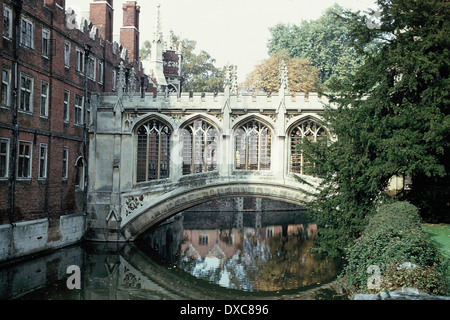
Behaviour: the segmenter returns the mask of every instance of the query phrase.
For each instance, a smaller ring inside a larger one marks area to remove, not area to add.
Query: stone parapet
[[[143,96],[137,93],[130,97],[123,98],[123,109],[141,110],[158,109],[156,110],[177,109],[222,110],[227,102],[231,110],[236,110],[264,112],[266,110],[278,111],[281,102],[283,103],[287,111],[301,112],[303,110],[323,111],[325,105],[329,104],[328,98],[317,93],[312,92],[307,95],[300,93],[290,94],[283,97],[277,94],[268,95],[266,94],[232,94],[228,96],[223,93],[213,94],[215,93],[182,93],[179,96],[175,93],[168,94],[159,92],[155,96],[151,93],[147,93]],[[99,94],[102,98],[104,106],[113,105],[117,102],[117,95],[109,94]]]

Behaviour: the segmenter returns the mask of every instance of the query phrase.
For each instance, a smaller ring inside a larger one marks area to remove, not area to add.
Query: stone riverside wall
[[[0,225],[0,242],[2,245],[0,248],[0,262],[21,257],[41,251],[49,249],[54,249],[70,245],[79,242],[83,237],[85,230],[85,216],[81,214],[63,215],[57,219],[51,220],[46,218],[37,220],[16,223],[13,228],[10,224]]]
[[[450,296],[436,296],[427,294],[415,288],[405,287],[400,290],[385,292],[381,292],[377,294],[356,294],[352,300],[450,300]]]

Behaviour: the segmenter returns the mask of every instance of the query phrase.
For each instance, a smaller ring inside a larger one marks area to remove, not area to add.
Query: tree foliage
[[[425,177],[431,181],[440,181],[444,189],[440,191],[446,200],[441,199],[437,207],[448,215],[449,211],[449,171],[448,160],[450,141],[450,85],[449,76],[450,20],[448,3],[437,0],[412,1],[408,0],[377,0],[381,17],[377,28],[369,28],[366,14],[347,12],[344,16],[350,27],[353,43],[361,48],[376,41],[377,46],[367,54],[364,64],[350,77],[350,81],[333,81],[331,87],[335,93],[329,97],[336,104],[336,108],[327,108],[324,119],[338,137],[338,141],[327,146],[306,143],[302,146],[316,163],[315,173],[324,179],[319,194],[311,206],[319,225],[318,252],[341,254],[347,243],[360,235],[368,216],[373,214],[378,203],[383,200],[384,191],[390,178],[394,175],[407,175],[412,177],[411,194],[405,194],[406,200],[413,193],[417,197],[410,200],[422,210],[424,206],[422,202],[432,202],[437,196],[419,195],[413,191],[423,189],[426,179],[419,180],[422,185],[418,185],[416,177]]]
[[[316,68],[311,65],[307,59],[297,58],[291,58],[286,54],[282,53],[278,53],[267,59],[262,63],[256,66],[254,70],[248,75],[243,85],[248,91],[253,92],[261,91],[269,93],[278,92],[279,88],[280,64],[282,60],[285,62],[289,75],[289,87],[291,92],[305,92],[318,91],[318,73]]]
[[[140,59],[144,61],[145,60],[150,60],[151,48],[151,43],[149,40],[145,40],[142,45],[142,47],[139,52],[140,56]]]
[[[357,52],[353,46],[351,41],[349,28],[345,21],[337,17],[344,13],[344,9],[336,4],[327,10],[319,19],[312,21],[302,21],[299,25],[291,24],[278,24],[270,28],[271,36],[267,44],[269,55],[273,55],[282,52],[292,57],[303,58],[307,59],[318,69],[320,82],[327,84],[330,79],[336,78],[340,79],[347,78],[357,67],[361,65],[363,55]]]

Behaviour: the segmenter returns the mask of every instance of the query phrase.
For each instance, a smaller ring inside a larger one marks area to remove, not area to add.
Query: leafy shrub
[[[382,286],[392,288],[396,286],[405,286],[420,287],[424,291],[431,294],[441,290],[440,288],[445,285],[445,276],[446,270],[443,257],[438,248],[428,237],[422,228],[421,221],[417,208],[408,202],[396,202],[380,206],[377,213],[371,217],[361,237],[346,250],[347,264],[344,269],[341,278],[347,290],[351,292],[379,292]],[[372,280],[374,275],[368,273],[369,266],[375,266],[380,274],[380,280],[376,289],[368,289],[369,276]],[[437,274],[439,278],[444,280],[442,284],[435,284],[433,279],[430,283],[431,287],[419,284],[430,279],[425,276],[427,270]],[[412,272],[401,271],[391,267],[405,262],[411,262],[419,267]],[[408,276],[408,281],[402,278]]]
[[[429,294],[442,295],[447,295],[446,285],[444,281],[442,281],[442,273],[437,266],[417,267],[411,269],[401,268],[400,263],[389,267],[385,272],[381,285],[381,289],[385,291],[392,291],[402,287],[414,287]]]

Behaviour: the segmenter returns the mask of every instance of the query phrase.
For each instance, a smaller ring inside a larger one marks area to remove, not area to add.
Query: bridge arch
[[[181,190],[177,189],[159,198],[155,202],[149,201],[143,204],[143,210],[133,218],[125,222],[121,227],[121,233],[124,239],[128,241],[133,241],[148,229],[182,211],[203,203],[213,200],[232,197],[246,197],[251,196],[282,201],[299,205],[309,202],[311,198],[306,194],[300,191],[298,187],[276,184],[235,182],[237,183],[226,183],[206,185],[188,190]]]

